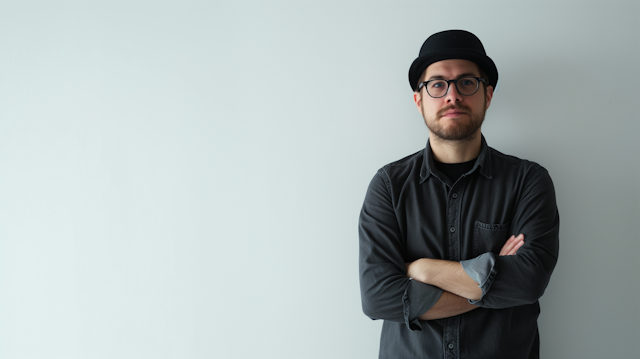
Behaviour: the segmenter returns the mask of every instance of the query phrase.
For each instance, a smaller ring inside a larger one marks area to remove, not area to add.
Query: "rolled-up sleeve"
[[[472,302],[481,307],[497,309],[534,303],[542,296],[548,284],[558,258],[559,244],[559,218],[553,184],[545,168],[539,166],[526,177],[511,226],[512,234],[517,235],[521,233],[525,235],[525,243],[518,251],[516,255],[508,256],[491,255],[495,260],[495,265],[491,268],[494,272],[484,284],[482,300]]]
[[[403,253],[404,247],[404,241],[400,232],[386,175],[384,170],[380,170],[370,183],[360,215],[359,226],[359,271],[362,305],[364,313],[372,319],[381,319],[405,323],[412,330],[421,330],[421,325],[418,317],[428,311],[442,295],[442,289],[407,278]]]
[[[490,287],[496,274],[495,263],[495,257],[493,253],[485,253],[473,259],[465,260],[460,262],[466,274],[479,284],[479,287],[482,292],[481,297],[478,301],[472,300],[468,300],[472,304],[478,304],[486,294]]]

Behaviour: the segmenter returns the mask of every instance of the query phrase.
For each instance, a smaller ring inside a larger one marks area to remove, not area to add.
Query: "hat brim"
[[[488,82],[495,90],[498,80],[498,73],[497,68],[491,58],[479,52],[467,49],[448,49],[431,53],[430,54],[416,58],[413,62],[409,70],[409,79],[412,90],[416,90],[418,85],[418,81],[427,67],[436,62],[451,59],[462,59],[469,60],[477,64],[488,76]]]

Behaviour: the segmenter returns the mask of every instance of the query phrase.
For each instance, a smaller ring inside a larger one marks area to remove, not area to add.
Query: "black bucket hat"
[[[420,78],[425,69],[433,63],[444,60],[451,59],[465,59],[475,62],[487,75],[488,84],[495,88],[498,81],[498,71],[493,61],[487,56],[483,46],[478,37],[468,31],[460,30],[448,30],[433,34],[424,42],[420,50],[419,55],[413,62],[409,70],[409,80],[412,90],[416,90]]]

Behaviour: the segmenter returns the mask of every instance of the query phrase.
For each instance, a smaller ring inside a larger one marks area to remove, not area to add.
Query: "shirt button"
[[[495,231],[499,230],[499,226],[497,225],[495,225],[494,228],[494,230],[497,230]]]
[[[448,347],[451,351],[454,347],[454,344],[453,343],[449,343],[448,346]]]
[[[449,229],[451,233],[454,233],[456,229],[454,228],[456,227],[450,227],[450,229]]]
[[[457,193],[453,193],[452,196],[455,200],[458,196],[458,194]]]

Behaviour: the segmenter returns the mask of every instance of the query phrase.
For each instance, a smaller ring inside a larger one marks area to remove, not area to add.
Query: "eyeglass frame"
[[[465,96],[471,96],[476,94],[479,88],[480,82],[484,83],[486,87],[487,83],[485,79],[480,77],[467,76],[457,79],[448,80],[440,79],[434,79],[427,81],[423,82],[418,85],[417,92],[420,92],[423,86],[428,95],[433,98],[441,98],[447,95],[450,88],[450,83],[453,82],[459,94]],[[447,83],[447,88],[444,94],[438,97],[432,96],[429,92],[426,87],[427,84],[433,81],[443,81]],[[471,78],[478,80],[477,86],[476,90],[472,93],[467,95],[460,92],[458,86],[458,81]]]

